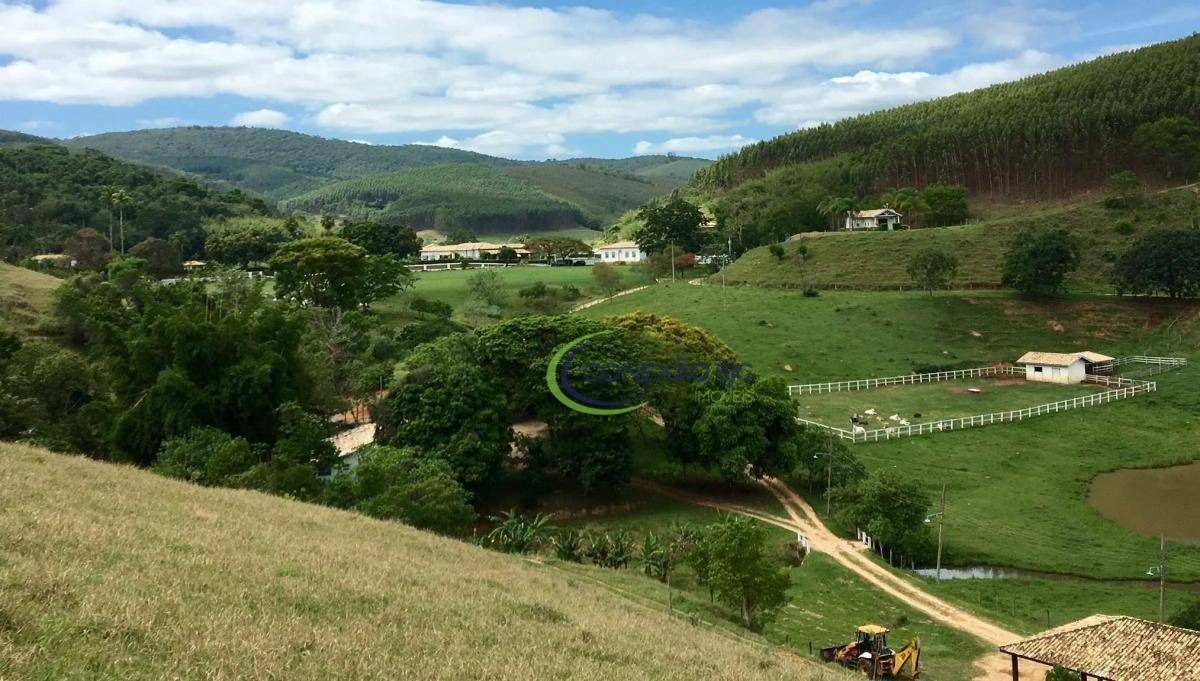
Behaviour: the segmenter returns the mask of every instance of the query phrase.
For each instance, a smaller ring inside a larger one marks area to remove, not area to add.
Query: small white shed
[[[1111,362],[1113,358],[1093,352],[1063,353],[1037,352],[1028,352],[1017,360],[1017,364],[1025,366],[1027,380],[1049,382],[1064,384],[1077,384],[1082,383],[1092,365],[1098,363]]]
[[[890,208],[850,211],[847,215],[845,223],[845,230],[866,230],[883,229],[891,231],[898,227],[903,215]]]

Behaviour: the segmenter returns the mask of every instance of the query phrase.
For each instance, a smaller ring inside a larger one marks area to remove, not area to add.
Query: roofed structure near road
[[[1124,616],[1095,615],[1000,648],[1000,652],[1011,655],[1013,678],[1018,679],[1018,659],[1029,660],[1044,665],[1057,665],[1080,674],[1081,678],[1112,681],[1179,681],[1200,679],[1197,661],[1200,656],[1200,632]]]
[[[901,214],[889,208],[885,208],[881,209],[875,209],[850,211],[850,216],[857,218],[876,218],[882,216],[900,216]]]
[[[1069,366],[1080,359],[1093,363],[1111,361],[1115,358],[1090,351],[1089,352],[1067,353],[1035,352],[1028,352],[1017,360],[1017,364],[1036,364],[1048,366]]]

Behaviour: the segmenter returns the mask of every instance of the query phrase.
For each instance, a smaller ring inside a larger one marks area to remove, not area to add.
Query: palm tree
[[[829,196],[817,206],[817,210],[829,220],[831,230],[835,228],[835,218],[838,216],[844,217],[850,212],[857,208],[857,200],[851,197],[841,197]]]
[[[110,244],[113,244],[112,235],[111,212],[113,208],[117,208],[119,217],[119,223],[120,249],[123,254],[125,251],[125,243],[123,225],[124,207],[133,203],[132,197],[122,188],[109,188],[104,195],[104,202],[110,213],[110,235],[109,233]]]

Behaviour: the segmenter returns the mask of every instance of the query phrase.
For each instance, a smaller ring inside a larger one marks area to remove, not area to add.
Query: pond
[[[1164,535],[1169,538],[1200,544],[1200,460],[1186,465],[1155,469],[1127,469],[1101,474],[1092,483],[1089,503],[1101,514],[1125,528],[1146,536]]]

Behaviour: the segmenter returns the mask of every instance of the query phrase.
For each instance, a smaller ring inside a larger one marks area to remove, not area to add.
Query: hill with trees
[[[1132,143],[1140,126],[1175,117],[1200,121],[1200,88],[1196,87],[1200,64],[1200,34],[1186,38],[1096,59],[1043,74],[966,93],[903,106],[791,133],[743,148],[698,172],[693,183],[705,191],[722,192],[779,168],[838,162],[841,178],[869,192],[907,186],[921,187],[940,183],[966,186],[971,192],[1011,198],[1063,196],[1084,189],[1102,186],[1111,173],[1131,169],[1146,177],[1169,175],[1171,160],[1161,153],[1165,145]]]
[[[433,166],[365,177],[338,183],[283,201],[281,206],[284,210],[342,214],[355,219],[365,219],[445,232],[458,229],[497,233],[504,232],[518,233],[577,227],[589,222],[581,208],[548,193],[499,169],[479,164]]]
[[[195,126],[107,133],[68,140],[63,144],[76,148],[91,148],[124,160],[153,166],[173,168],[195,174],[210,180],[226,182],[277,200],[300,194],[337,181],[421,166],[456,163],[503,165],[514,162],[473,152],[427,145],[379,146],[325,138],[282,130],[238,127],[201,127]]]
[[[111,239],[112,245],[119,247],[123,229],[125,246],[131,247],[149,237],[172,240],[187,254],[198,253],[204,239],[203,224],[209,220],[242,215],[265,215],[274,211],[262,201],[237,190],[224,193],[182,176],[167,178],[146,168],[123,162],[94,151],[74,151],[60,146],[28,145],[0,149],[0,257],[14,260],[35,254],[60,251],[66,237],[88,227]]]

